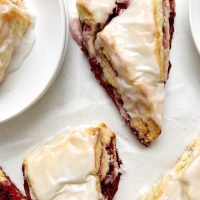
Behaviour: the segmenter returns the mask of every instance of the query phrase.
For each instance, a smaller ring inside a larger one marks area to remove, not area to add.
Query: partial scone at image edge
[[[175,200],[198,200],[200,197],[199,187],[200,181],[200,172],[199,174],[200,168],[200,137],[198,137],[198,138],[190,143],[187,148],[183,154],[172,168],[172,169],[167,172],[162,179],[157,182],[153,187],[149,189],[145,192],[140,194],[137,200],[162,200],[166,199]]]
[[[1,27],[0,42],[0,46],[1,50],[0,57],[0,84],[5,80],[8,70],[8,69],[13,57],[13,55],[18,45],[19,45],[25,34],[31,25],[32,23],[32,19],[31,17],[25,10],[24,2],[21,0],[0,0],[0,18],[1,22],[0,29]]]
[[[162,130],[163,108],[165,93],[165,85],[168,78],[171,65],[169,61],[171,45],[174,31],[175,5],[175,0],[126,0],[122,1],[108,0],[104,0],[100,2],[96,0],[77,0],[77,7],[82,33],[82,49],[85,53],[90,63],[92,72],[114,102],[120,113],[122,118],[130,129],[137,137],[142,144],[149,146],[160,134]]]
[[[55,137],[40,145],[26,156],[23,163],[24,185],[28,200],[35,200],[33,199],[41,200],[62,199],[100,200],[101,199],[112,200],[116,192],[117,192],[122,172],[121,167],[122,163],[118,155],[118,152],[116,148],[116,135],[103,123],[94,126],[88,127],[77,128],[64,131]]]

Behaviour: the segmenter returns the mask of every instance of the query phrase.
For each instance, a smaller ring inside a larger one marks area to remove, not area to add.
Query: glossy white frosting
[[[165,176],[163,181],[166,183],[164,189],[164,193],[157,199],[162,200],[199,200],[200,198],[200,189],[199,191],[200,185],[200,156],[198,156],[189,166],[181,175],[177,174],[174,170],[169,171],[166,176]],[[140,194],[137,200],[144,200],[148,199],[149,200],[154,198],[148,196],[149,195],[151,196],[152,193],[151,188],[145,188],[143,191],[141,190]]]
[[[79,3],[85,6],[88,10],[93,16],[95,20],[96,23],[105,23],[105,22],[108,18],[110,14],[112,14],[114,7],[115,9],[116,3],[115,5],[116,0],[84,0],[78,0]]]
[[[11,11],[12,7],[9,3],[8,5],[0,5],[0,30],[1,28],[0,35],[0,56],[1,54],[0,61],[0,83],[3,81],[5,74],[4,72],[6,71],[10,63],[12,54],[13,54],[14,48],[18,45],[19,41],[19,39],[15,32],[15,35],[14,32],[15,27],[11,26],[11,23],[8,23],[4,18],[4,13],[8,13]]]
[[[160,199],[161,200],[199,200],[200,198],[200,157],[197,157],[180,177],[174,173],[173,175],[173,173],[169,175],[169,184],[168,184],[165,192]]]
[[[125,108],[130,116],[133,118],[138,116],[145,120],[152,118],[158,125],[162,125],[163,102],[165,94],[164,88],[164,84],[160,83],[160,69],[157,57],[155,53],[156,47],[156,40],[155,36],[156,26],[154,19],[154,15],[153,0],[130,0],[130,5],[126,10],[108,24],[103,31],[98,34],[96,42],[96,49],[103,47],[104,49],[110,57],[114,67],[118,73],[117,81],[118,81],[119,89],[123,99]]]
[[[7,71],[8,68],[11,63],[13,56],[13,54],[15,50],[21,41],[21,40],[23,36],[22,34],[12,22],[13,21],[9,22],[9,20],[14,20],[12,19],[8,19],[9,14],[13,12],[14,9],[16,9],[23,13],[27,15],[26,10],[23,9],[10,3],[11,4],[1,4],[0,7],[0,30],[1,28],[0,36],[0,72],[2,71],[4,73],[0,73],[0,84],[3,81],[5,74],[4,72]],[[30,36],[28,41],[26,36],[26,40],[24,40],[26,46],[26,50],[24,47],[23,50],[23,58],[21,55],[21,59],[16,59],[17,58],[19,58],[19,56],[15,57],[15,59],[18,63],[18,68],[23,61],[30,50],[31,50],[34,43],[34,38]],[[17,69],[16,63],[14,64],[16,65],[12,64],[16,70],[16,67]],[[19,51],[22,53],[22,50]]]
[[[38,147],[37,150],[32,152],[25,160],[25,168],[28,179],[31,186],[32,192],[37,200],[83,200],[99,200],[99,194],[96,187],[97,181],[95,174],[95,147],[97,138],[97,134],[93,135],[89,134],[85,129],[77,129],[69,131],[66,131],[56,137],[52,140]]]
[[[172,172],[168,174],[166,180],[167,178],[168,182],[167,184],[165,193],[158,199],[162,200],[188,200],[190,199],[185,199],[185,192],[182,187],[182,183],[179,180],[176,174]]]
[[[9,74],[18,70],[22,65],[24,61],[30,53],[33,48],[36,41],[35,26],[33,22],[32,24],[22,39],[14,52],[13,56],[8,69],[8,74]]]
[[[0,168],[0,182],[2,182],[6,180],[6,178],[4,173]]]

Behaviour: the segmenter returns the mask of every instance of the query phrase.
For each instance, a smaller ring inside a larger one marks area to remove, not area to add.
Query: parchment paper
[[[169,80],[166,87],[167,93],[165,104],[164,118],[162,135],[159,138],[150,148],[143,147],[129,131],[122,121],[117,110],[109,98],[104,91],[99,85],[90,71],[88,63],[80,49],[70,36],[66,58],[59,76],[53,86],[49,91],[39,102],[26,112],[18,117],[6,123],[0,125],[0,164],[11,178],[22,191],[23,189],[23,181],[21,169],[23,157],[34,146],[46,138],[55,134],[65,127],[72,127],[89,124],[88,125],[102,121],[106,122],[116,133],[118,137],[117,145],[119,150],[119,154],[123,161],[125,170],[115,200],[134,200],[140,190],[146,186],[150,186],[163,176],[166,171],[171,168],[175,161],[182,153],[189,142],[197,137],[200,133],[200,59],[193,42],[189,26],[188,11],[188,0],[177,0],[177,15],[175,27],[175,32],[171,56],[172,68]],[[74,12],[74,8],[75,0],[68,0],[69,11],[72,15]]]

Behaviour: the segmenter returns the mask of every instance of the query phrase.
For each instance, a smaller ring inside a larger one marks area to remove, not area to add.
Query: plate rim
[[[195,46],[199,54],[200,54],[200,44],[198,47],[197,42],[197,40],[196,35],[194,30],[194,26],[192,22],[192,18],[193,20],[192,15],[192,2],[194,2],[194,0],[189,0],[189,22],[192,36]]]
[[[11,115],[4,118],[5,119],[0,119],[0,124],[2,124],[10,120],[15,118],[29,109],[35,104],[43,97],[53,84],[55,81],[62,67],[64,60],[68,44],[69,28],[69,19],[67,11],[67,9],[65,9],[65,6],[63,0],[59,0],[58,2],[60,6],[61,10],[61,14],[62,22],[61,20],[62,26],[62,30],[63,28],[62,35],[62,39],[63,41],[61,49],[61,53],[58,59],[58,62],[55,68],[55,70],[52,77],[50,79],[44,88],[38,94],[36,98],[35,98],[28,104],[22,109],[21,109],[17,112]]]

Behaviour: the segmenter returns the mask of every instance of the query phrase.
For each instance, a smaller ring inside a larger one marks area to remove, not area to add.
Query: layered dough
[[[100,124],[97,126],[86,128],[81,128],[65,131],[54,138],[36,148],[36,149],[25,157],[23,167],[25,182],[25,188],[28,198],[34,200],[62,200],[66,199],[71,200],[98,200],[102,199],[111,200],[115,194],[117,190],[120,177],[120,168],[121,162],[118,156],[115,145],[116,139],[115,134],[104,124]]]
[[[95,13],[90,12],[94,9],[93,1],[87,1],[87,7],[83,10],[79,9],[83,6],[82,1],[78,0],[77,5],[82,26],[83,43],[83,49],[86,53],[90,62],[92,70],[101,84],[114,101],[120,112],[125,122],[136,135],[143,144],[148,145],[161,134],[163,110],[163,106],[165,94],[165,82],[167,81],[169,69],[169,58],[170,44],[173,33],[173,20],[175,16],[174,5],[174,1],[164,0],[136,0],[122,1],[123,6],[115,1],[115,7],[112,14],[103,12],[105,16],[103,22],[99,23],[95,15],[97,7],[101,6],[95,3]],[[91,27],[91,22],[97,26],[103,23],[98,30],[93,24]],[[85,13],[90,13],[90,18],[85,17]]]
[[[11,181],[9,177],[7,176],[6,175],[0,167],[0,199],[3,200],[26,200],[26,199],[17,188]]]
[[[145,194],[140,196],[137,200],[198,200],[200,197],[200,189],[199,191],[200,185],[200,137],[193,142],[189,145],[186,151],[179,159],[174,167],[155,185],[154,185],[152,189]]]
[[[162,46],[156,46],[160,42],[160,38],[156,38],[155,35],[161,34],[155,23],[154,8],[153,0],[133,0],[129,7],[120,16],[115,18],[106,26],[104,30],[97,35],[96,46],[101,57],[101,60],[109,60],[110,64],[103,61],[101,63],[103,70],[104,76],[109,83],[115,88],[120,95],[124,103],[123,107],[127,112],[130,118],[130,125],[138,132],[138,136],[145,144],[156,138],[160,134],[162,122],[163,104],[165,94],[164,87],[164,83],[161,82],[161,69],[163,65],[159,65],[163,58],[159,55],[163,55],[159,52],[162,48]]]
[[[89,56],[90,57],[94,57],[96,53],[95,54],[94,42],[97,33],[102,30],[107,21],[112,13],[116,5],[114,0],[100,0],[102,1],[96,0],[78,0],[77,3],[77,7],[79,14],[79,18],[81,23],[83,42],[83,46]]]
[[[24,9],[24,5],[22,0],[0,0],[0,30],[1,28],[0,37],[0,83],[4,80],[7,71],[12,59],[13,54],[16,48],[22,39],[24,35],[30,26],[31,24],[31,17],[26,13]]]

